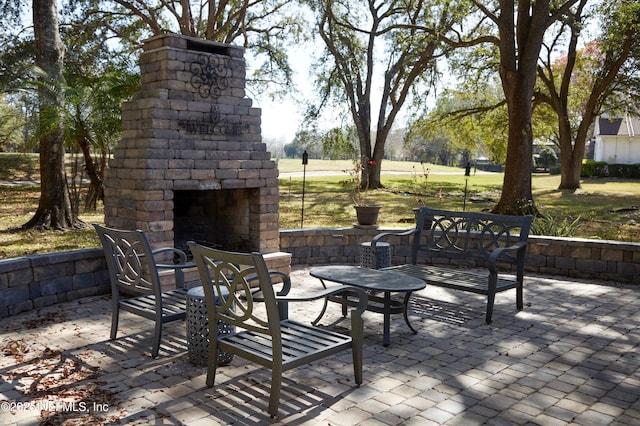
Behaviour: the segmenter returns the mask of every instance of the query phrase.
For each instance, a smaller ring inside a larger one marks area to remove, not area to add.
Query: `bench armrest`
[[[371,244],[371,249],[374,254],[377,253],[376,245],[380,240],[389,236],[406,236],[413,235],[419,232],[417,228],[413,228],[406,231],[396,232],[391,232],[381,233],[377,235],[372,239]]]
[[[523,265],[524,255],[526,248],[527,242],[523,241],[519,241],[510,246],[498,248],[492,252],[487,260],[487,266],[492,274],[497,274],[496,263],[500,260],[509,260],[511,264],[516,264],[518,268],[518,273],[521,273],[520,268]]]

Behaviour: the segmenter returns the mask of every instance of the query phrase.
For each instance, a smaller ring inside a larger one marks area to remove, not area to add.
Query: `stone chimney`
[[[261,110],[252,106],[252,100],[245,96],[245,65],[244,48],[177,35],[167,34],[146,40],[140,57],[141,89],[131,100],[123,105],[122,139],[115,149],[105,176],[105,222],[107,226],[125,229],[143,229],[154,247],[166,246],[183,248],[188,239],[235,250],[275,253],[279,251],[278,170],[261,139]]]

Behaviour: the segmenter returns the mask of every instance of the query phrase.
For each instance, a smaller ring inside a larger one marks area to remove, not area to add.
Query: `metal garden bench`
[[[382,269],[392,270],[423,279],[429,285],[465,291],[487,296],[486,324],[491,322],[496,293],[516,288],[516,305],[518,310],[523,310],[523,283],[525,254],[532,216],[513,216],[474,212],[460,212],[440,210],[423,207],[416,212],[416,228],[407,231],[396,233],[382,233],[374,237],[371,243],[372,250],[376,252],[376,245],[382,240],[391,236],[409,236],[411,244],[411,263]],[[481,268],[485,271],[470,270],[471,268]]]

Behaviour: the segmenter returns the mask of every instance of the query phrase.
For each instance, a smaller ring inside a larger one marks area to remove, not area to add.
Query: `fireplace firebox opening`
[[[257,191],[245,188],[243,189],[209,190],[184,190],[174,191],[174,246],[183,250],[187,248],[187,241],[195,241],[205,245],[226,250],[245,252],[251,251],[252,233],[250,215],[250,208],[251,200]]]

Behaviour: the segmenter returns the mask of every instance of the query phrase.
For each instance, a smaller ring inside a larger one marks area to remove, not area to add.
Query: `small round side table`
[[[377,253],[374,254],[370,242],[365,242],[361,244],[360,257],[360,266],[371,269],[379,269],[389,267],[391,263],[390,244],[383,242],[378,242],[376,245]]]
[[[207,365],[208,355],[209,337],[208,339],[209,327],[204,290],[202,286],[198,286],[190,289],[187,293],[186,325],[188,354],[189,360],[196,365]],[[235,331],[234,327],[218,319],[217,324],[219,335],[229,334]],[[233,360],[233,355],[219,350],[217,360],[217,365],[224,365],[228,364]]]

